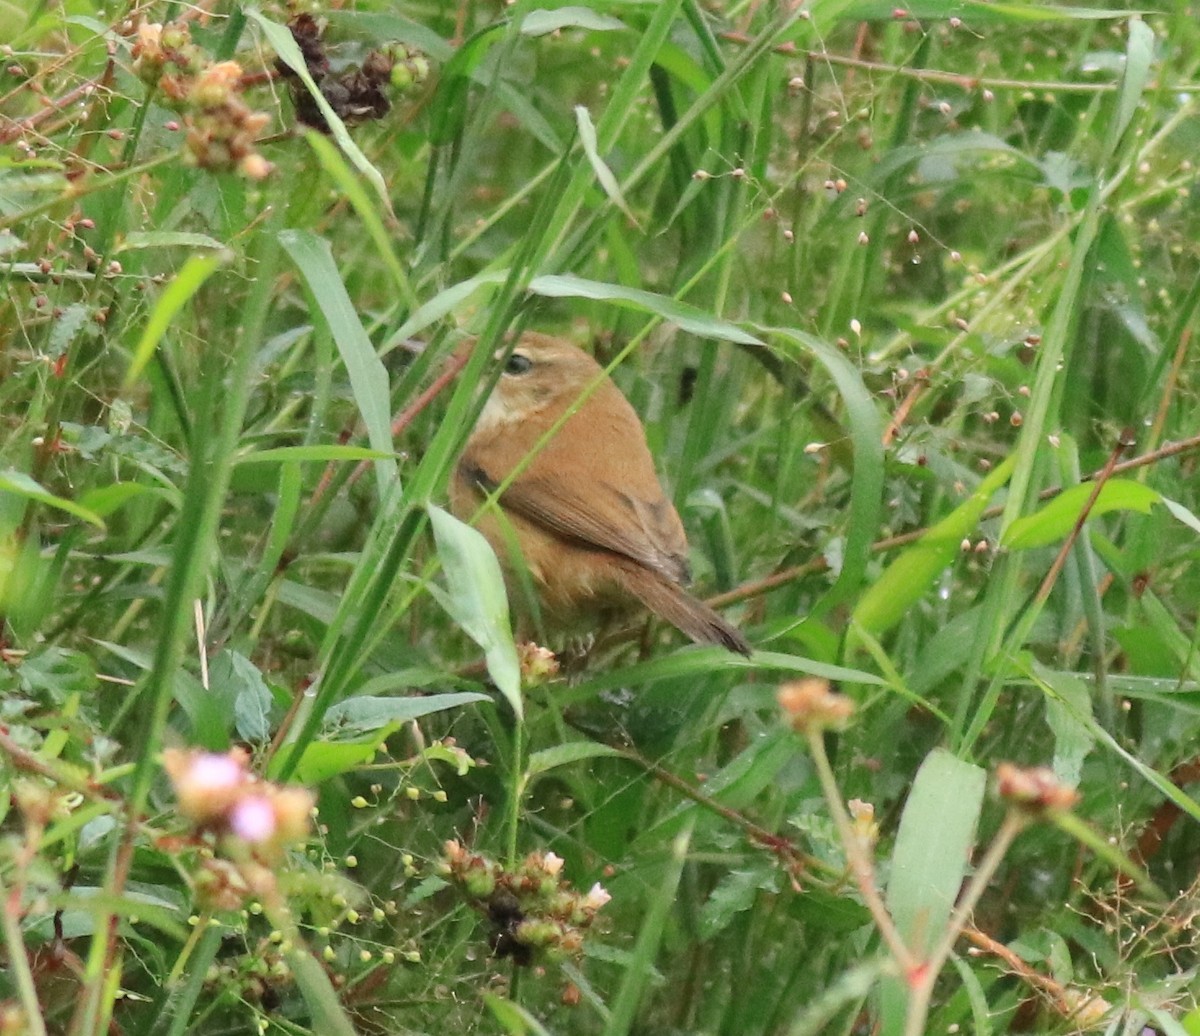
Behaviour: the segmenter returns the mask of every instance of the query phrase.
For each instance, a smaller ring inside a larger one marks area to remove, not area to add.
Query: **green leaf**
[[[132,482],[119,482],[104,486],[96,487],[81,494],[78,503],[100,517],[105,517],[113,513],[129,502],[148,494],[155,495],[174,502],[178,500],[178,494],[164,488]]]
[[[1014,550],[1045,546],[1065,539],[1074,527],[1095,489],[1094,484],[1082,483],[1064,491],[1035,513],[1019,518],[1010,524],[1001,541],[1001,547]],[[1102,486],[1095,502],[1088,514],[1089,519],[1114,510],[1127,510],[1148,513],[1154,504],[1162,502],[1161,494],[1147,486],[1131,480],[1110,479]]]
[[[206,249],[218,251],[226,247],[221,242],[208,235],[200,233],[175,231],[132,231],[125,236],[113,250],[117,254],[134,250],[167,247],[182,247],[192,249]]]
[[[488,271],[452,285],[438,293],[431,299],[417,308],[397,331],[390,337],[379,353],[385,355],[401,343],[424,330],[453,311],[482,287],[499,284],[508,277],[508,269]]]
[[[99,514],[76,502],[52,494],[27,474],[11,469],[0,471],[0,492],[7,492],[42,504],[73,515],[93,525],[103,531],[107,527]]]
[[[438,553],[446,577],[447,593],[436,595],[449,614],[484,651],[489,674],[520,720],[523,715],[520,666],[510,626],[507,596],[501,568],[491,547],[483,535],[442,509],[430,504],[428,508]]]
[[[562,744],[532,753],[527,764],[527,775],[532,776],[543,773],[560,766],[598,757],[613,757],[622,755],[618,750],[602,743],[587,741],[577,741]]]
[[[570,275],[544,275],[533,278],[528,289],[535,294],[556,298],[570,297],[613,302],[621,306],[654,314],[677,325],[680,329],[701,337],[723,340],[749,345],[762,345],[761,340],[737,326],[689,304],[661,295],[620,285],[590,280]]]
[[[1015,459],[1011,456],[993,470],[970,497],[950,514],[928,530],[916,544],[904,550],[863,594],[853,613],[853,622],[876,636],[898,623],[928,590],[938,576],[960,551],[962,539],[976,530],[980,517],[994,493],[1007,481],[1013,469]]]
[[[551,1036],[548,1030],[531,1014],[521,1005],[492,993],[484,992],[484,1001],[495,1019],[508,1036]]]
[[[969,863],[986,786],[986,771],[941,749],[934,749],[920,766],[902,814],[891,862],[891,872],[886,892],[886,902],[902,939],[919,960],[926,956],[944,931]],[[887,978],[882,988],[883,1031],[901,1031],[896,1019],[903,1018],[907,1002],[907,986],[901,979]]]
[[[986,0],[917,0],[903,6],[910,18],[944,20],[952,15],[969,25],[1007,23],[1019,25],[1037,22],[1058,22],[1074,20],[1111,20],[1128,18],[1129,10],[1029,3],[1001,2],[992,3]],[[861,0],[850,5],[843,13],[844,20],[894,20],[896,6],[884,0]]]
[[[381,496],[386,485],[399,477],[393,454],[388,375],[361,323],[355,306],[336,267],[328,241],[307,230],[288,230],[280,233],[280,242],[300,271],[328,326],[349,376],[354,397],[364,421],[371,447],[387,459],[377,460],[375,465]]]
[[[295,462],[324,462],[378,460],[395,459],[395,453],[361,447],[332,444],[270,448],[240,455],[234,460],[237,466],[257,464]]]
[[[1090,692],[1086,682],[1072,674],[1054,671],[1035,663],[1034,668],[1042,680],[1055,691],[1057,696],[1046,695],[1046,718],[1055,738],[1053,770],[1059,781],[1072,788],[1078,787],[1081,781],[1083,761],[1096,743],[1086,723],[1078,717],[1092,718],[1092,704]]]
[[[174,279],[168,284],[159,297],[147,320],[124,380],[124,387],[128,388],[139,376],[152,357],[159,342],[175,317],[221,264],[232,258],[232,253],[222,251],[211,255],[193,255],[187,259]]]
[[[387,725],[406,723],[438,712],[489,699],[487,695],[475,692],[458,692],[424,696],[390,697],[356,696],[332,706],[325,715],[325,727],[327,731],[370,732]]]
[[[313,129],[305,131],[305,138],[323,168],[350,202],[361,219],[396,287],[410,308],[415,307],[416,301],[407,273],[395,254],[395,234],[388,232],[369,196],[343,159],[342,154],[333,146],[325,135]]]
[[[1153,60],[1155,39],[1153,32],[1140,17],[1133,17],[1128,24],[1128,39],[1124,75],[1122,79],[1116,115],[1109,129],[1109,146],[1115,148],[1135,115],[1148,81]]]
[[[221,697],[233,701],[233,718],[239,739],[253,743],[265,742],[271,736],[268,718],[272,703],[272,696],[260,670],[246,657],[237,652],[226,649],[220,652],[212,661],[210,672],[210,684]]]
[[[616,178],[598,151],[596,133],[587,108],[580,105],[575,108],[576,122],[581,144],[601,187],[609,198],[627,218],[640,230],[640,225],[626,202]]]
[[[814,608],[813,614],[819,616],[857,591],[863,581],[880,521],[884,472],[884,454],[882,445],[883,423],[878,410],[859,373],[839,351],[817,337],[789,329],[771,329],[771,334],[802,347],[816,357],[834,381],[846,407],[854,451],[854,463],[849,522],[841,569],[835,584]]]
[[[1200,520],[1195,513],[1177,501],[1162,497],[1160,501],[1170,514],[1193,531],[1200,534]]]
[[[401,724],[393,724],[379,729],[369,736],[356,741],[321,742],[315,741],[307,745],[295,769],[295,780],[307,786],[314,786],[357,769],[373,762],[379,749],[388,737],[400,729]]]
[[[588,8],[573,6],[567,6],[551,10],[536,10],[529,13],[522,21],[519,30],[521,34],[529,36],[541,36],[567,28],[576,28],[595,31],[612,31],[628,29],[626,25],[618,19],[601,14]]]

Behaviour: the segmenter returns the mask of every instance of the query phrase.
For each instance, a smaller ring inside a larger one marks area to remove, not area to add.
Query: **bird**
[[[450,480],[450,508],[461,520],[473,519],[501,562],[511,597],[518,597],[524,572],[538,594],[541,614],[556,627],[571,629],[637,611],[640,604],[700,644],[715,644],[748,657],[752,647],[742,632],[686,589],[690,579],[687,538],[682,521],[659,481],[642,423],[632,406],[591,355],[566,340],[537,332],[523,332],[504,358],[503,370],[479,414]],[[498,498],[500,514],[479,508],[520,467]],[[570,414],[542,448],[532,453],[540,440],[570,410]]]

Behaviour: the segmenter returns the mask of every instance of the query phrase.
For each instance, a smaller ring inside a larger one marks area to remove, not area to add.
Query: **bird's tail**
[[[695,642],[717,644],[733,652],[749,656],[753,648],[742,633],[706,604],[663,576],[633,562],[621,566],[624,587],[652,612],[673,625]]]

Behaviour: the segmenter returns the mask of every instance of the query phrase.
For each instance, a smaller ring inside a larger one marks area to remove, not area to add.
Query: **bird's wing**
[[[600,478],[576,482],[578,496],[567,500],[557,488],[561,483],[528,470],[503,492],[501,502],[504,509],[515,513],[563,538],[585,546],[607,550],[627,557],[661,574],[674,583],[686,583],[689,578],[685,539],[675,509],[664,497],[650,503],[636,498]],[[479,465],[467,461],[466,477],[486,492],[492,492],[500,484]],[[629,519],[620,523],[612,519],[618,515]]]

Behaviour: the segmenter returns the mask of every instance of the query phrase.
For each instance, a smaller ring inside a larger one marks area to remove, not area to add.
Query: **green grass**
[[[386,45],[413,82],[384,85],[392,110],[364,119],[326,81],[328,136],[299,126],[283,66],[304,67],[282,8],[78,3],[0,5],[0,164],[0,939],[0,1032],[122,1035],[497,1032],[702,1034],[1200,1032],[1195,934],[1200,708],[1200,386],[1192,338],[1200,296],[1200,210],[1196,203],[1200,10],[1183,1],[1160,13],[1031,4],[724,3],[443,5],[365,0],[317,15],[338,74]],[[641,415],[662,475],[688,527],[697,592],[715,598],[757,647],[751,660],[688,645],[658,625],[604,645],[581,672],[542,684],[519,675],[494,568],[469,531],[437,510],[504,334],[522,327],[563,334],[596,352]],[[317,796],[311,833],[255,847],[199,816],[163,771],[164,748],[247,749],[254,795],[293,782]],[[526,875],[522,918],[600,884],[613,898],[578,927],[584,949],[514,962],[515,922],[491,889]],[[781,714],[776,688],[808,676],[830,679],[855,708],[844,726]],[[184,17],[190,38],[160,81],[149,24]],[[995,772],[1005,763],[1051,767],[1056,784],[1028,786]],[[479,338],[460,377],[443,376],[464,332]]]

